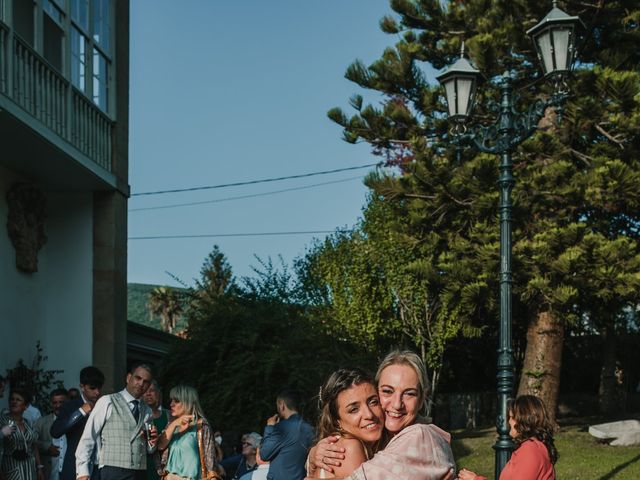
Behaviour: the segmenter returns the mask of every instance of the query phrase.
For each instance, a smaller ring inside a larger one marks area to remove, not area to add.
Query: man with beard
[[[147,453],[153,450],[150,445],[155,438],[147,439],[144,429],[145,423],[151,421],[152,411],[141,399],[151,384],[152,376],[151,368],[145,364],[137,364],[132,367],[126,378],[126,386],[122,391],[102,397],[97,403],[86,425],[76,451],[76,471],[78,480],[88,480],[91,473],[91,462],[93,451],[97,448],[100,480],[146,480]],[[154,428],[151,432],[158,436]]]

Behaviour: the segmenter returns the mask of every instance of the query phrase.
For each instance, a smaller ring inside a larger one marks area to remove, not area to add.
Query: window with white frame
[[[63,8],[61,6],[62,0],[43,0],[43,55],[48,62],[56,69],[61,72],[63,68],[64,32],[64,24],[65,16]]]
[[[111,42],[111,0],[70,0],[71,20],[70,32],[71,50],[71,80],[74,86],[89,96],[97,106],[105,112],[109,111],[110,92],[109,79],[111,64],[110,46]]]
[[[34,48],[35,42],[35,0],[21,0],[13,3],[12,14],[12,21],[14,30],[17,35],[30,46]]]

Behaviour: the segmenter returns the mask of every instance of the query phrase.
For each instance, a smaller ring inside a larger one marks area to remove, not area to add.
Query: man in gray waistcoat
[[[91,473],[90,468],[94,447],[98,453],[98,466],[101,480],[145,480],[147,455],[151,450],[146,438],[144,430],[145,421],[151,418],[151,410],[141,399],[148,388],[152,379],[152,373],[150,367],[144,364],[137,364],[132,367],[126,378],[126,387],[122,391],[101,397],[95,405],[86,424],[76,452],[76,470],[77,480],[89,480]]]

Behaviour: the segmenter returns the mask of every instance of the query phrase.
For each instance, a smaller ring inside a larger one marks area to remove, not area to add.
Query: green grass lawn
[[[558,479],[585,480],[640,480],[640,447],[613,447],[599,442],[587,432],[587,424],[583,421],[576,421],[569,424],[564,424],[555,439],[559,455],[556,470]],[[495,437],[495,428],[473,430],[459,430],[452,432],[453,442],[453,450],[459,469],[467,468],[492,480],[494,472],[494,452],[492,448]]]

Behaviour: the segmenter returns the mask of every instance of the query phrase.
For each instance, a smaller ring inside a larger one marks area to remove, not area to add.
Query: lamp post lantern
[[[465,123],[471,115],[475,100],[476,87],[481,74],[479,70],[476,70],[464,56],[464,41],[461,48],[461,55],[459,59],[444,72],[436,77],[440,83],[444,86],[446,92],[449,117],[451,120],[461,123]]]
[[[480,74],[464,57],[464,50],[460,59],[436,78],[444,87],[450,119],[456,122],[453,132],[456,144],[470,144],[482,152],[500,155],[498,186],[500,191],[499,209],[500,215],[500,314],[497,368],[497,385],[498,405],[496,423],[498,437],[493,447],[495,451],[495,478],[498,479],[513,450],[514,444],[509,434],[508,413],[508,400],[513,397],[514,390],[515,368],[512,350],[512,273],[511,268],[512,246],[512,205],[511,194],[515,181],[513,174],[512,154],[516,147],[534,133],[547,108],[552,107],[559,109],[569,95],[563,83],[572,67],[575,50],[575,31],[581,23],[579,17],[571,17],[557,7],[555,0],[552,9],[542,21],[527,32],[533,38],[545,77],[552,79],[555,85],[554,92],[549,99],[535,101],[527,112],[517,112],[513,95],[513,76],[508,71],[500,79],[500,101],[497,120],[490,126],[477,125],[467,130],[475,98],[475,86]]]
[[[583,23],[578,16],[570,16],[556,6],[558,2],[554,1],[552,10],[535,26],[527,31],[527,35],[531,36],[538,55],[539,60],[545,76],[563,76],[569,73],[572,67],[575,53],[575,28]]]

